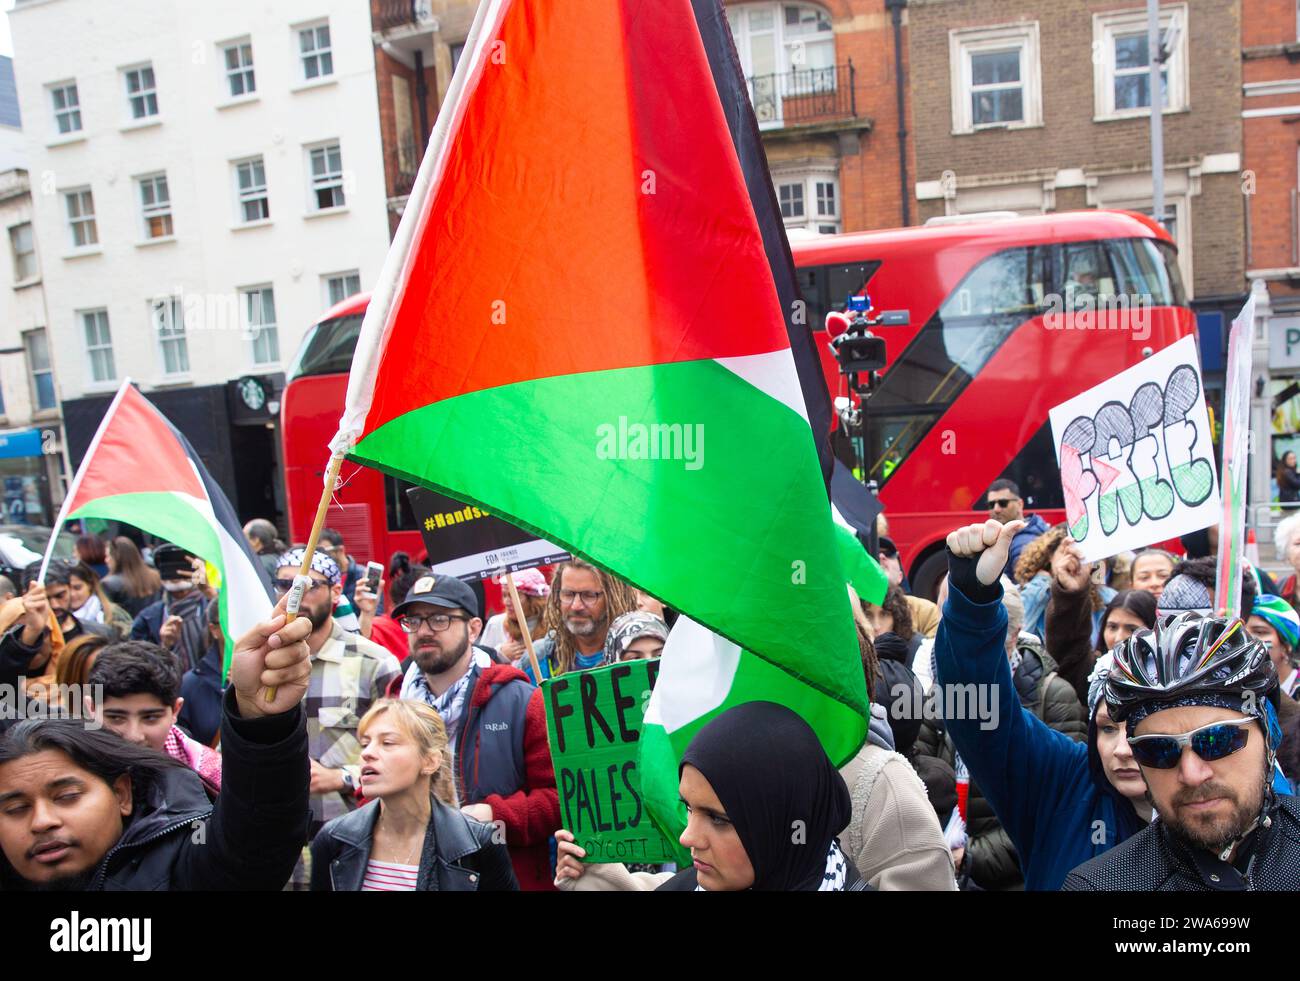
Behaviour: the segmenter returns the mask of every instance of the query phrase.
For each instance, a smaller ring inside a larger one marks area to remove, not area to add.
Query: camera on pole
[[[864,293],[848,297],[848,312],[844,314],[833,312],[827,315],[826,328],[831,337],[830,346],[839,366],[840,372],[847,377],[850,389],[862,399],[869,397],[878,381],[878,373],[887,364],[885,339],[872,334],[872,327],[906,325],[911,321],[907,310],[885,311],[873,318],[870,297]]]

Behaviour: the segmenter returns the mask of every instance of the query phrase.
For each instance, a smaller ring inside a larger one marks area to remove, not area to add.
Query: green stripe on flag
[[[876,605],[882,604],[889,585],[887,575],[878,562],[870,556],[852,529],[836,524],[837,540],[846,579],[854,588],[861,599]]]
[[[218,535],[210,517],[201,510],[187,496],[166,492],[142,492],[102,497],[91,500],[69,515],[67,519],[94,518],[124,522],[162,539],[177,545],[202,558],[219,569],[224,581],[226,572]],[[225,651],[223,659],[223,678],[228,670],[235,640],[228,615],[228,590],[221,588],[218,592],[220,605],[220,617],[225,637]]]
[[[592,560],[755,653],[858,716],[858,735],[865,731],[866,710],[857,641],[846,598],[844,573],[809,425],[800,415],[711,359],[553,377],[480,391],[431,404],[387,423],[357,443],[349,458],[481,507]],[[647,459],[650,441],[636,442],[641,426],[682,426],[676,459]]]

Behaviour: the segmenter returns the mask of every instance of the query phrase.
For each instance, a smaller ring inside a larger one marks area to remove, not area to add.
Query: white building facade
[[[18,95],[28,146],[36,237],[40,244],[51,348],[74,461],[89,440],[102,401],[130,376],[186,433],[221,483],[232,482],[240,453],[266,443],[222,435],[221,409],[236,379],[256,377],[267,391],[260,428],[274,425],[275,392],[304,333],[332,303],[374,282],[387,249],[388,231],[369,6],[356,0],[237,0],[214,6],[180,0],[19,0],[11,13]]]

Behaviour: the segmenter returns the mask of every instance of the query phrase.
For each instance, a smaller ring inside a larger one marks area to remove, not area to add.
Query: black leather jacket
[[[168,770],[144,793],[136,793],[132,817],[101,863],[86,889],[112,891],[280,890],[289,879],[307,833],[309,813],[309,768],[305,714],[300,705],[286,713],[254,719],[241,719],[236,713],[233,688],[224,695],[222,790],[213,807],[196,773],[179,764]],[[0,856],[0,890],[29,888]]]
[[[1292,796],[1277,797],[1269,811],[1270,827],[1257,829],[1243,845],[1232,864],[1220,861],[1215,855],[1200,849],[1193,849],[1172,836],[1160,820],[1107,852],[1074,869],[1063,883],[1062,891],[1241,891],[1245,890],[1290,891],[1300,890],[1300,800]]]
[[[514,891],[519,889],[506,844],[493,842],[494,827],[470,818],[458,810],[435,799],[422,850],[416,891]],[[374,829],[380,813],[380,801],[375,800],[347,814],[333,819],[322,828],[311,845],[311,890],[316,891],[360,891],[371,852]]]

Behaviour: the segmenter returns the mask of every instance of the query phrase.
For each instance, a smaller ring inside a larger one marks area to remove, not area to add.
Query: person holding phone
[[[181,672],[185,673],[195,667],[202,658],[207,646],[207,604],[216,594],[207,583],[202,560],[176,545],[164,544],[154,549],[154,561],[164,589],[163,598],[147,607],[135,618],[130,635],[131,640],[146,640],[158,644],[175,655]]]

